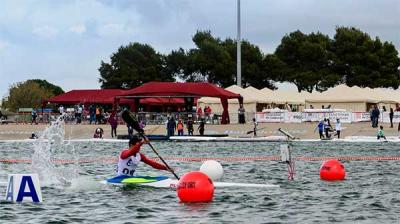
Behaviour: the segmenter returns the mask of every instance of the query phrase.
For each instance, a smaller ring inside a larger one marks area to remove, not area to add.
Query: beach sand
[[[263,136],[280,135],[277,128],[281,128],[302,139],[319,139],[318,132],[314,132],[317,123],[313,122],[296,124],[292,123],[260,123],[258,126],[259,129],[264,128],[258,132],[258,136]],[[39,133],[49,126],[46,124],[40,124],[36,125],[24,124],[9,124],[5,125],[0,125],[0,140],[16,140],[27,139],[33,133]],[[95,125],[81,124],[77,125],[71,124],[65,124],[65,134],[67,139],[85,139],[92,138],[94,131],[98,126],[104,129],[104,138],[111,138],[110,130],[111,131],[110,125]],[[251,131],[253,128],[252,124],[240,124],[216,125],[206,124],[205,134],[228,134],[233,137],[242,136],[252,136],[252,134],[246,134],[247,131]],[[341,135],[342,138],[349,136],[376,136],[377,130],[376,128],[372,128],[369,122],[361,122],[359,123],[347,124],[343,123],[342,125],[343,129]],[[165,135],[166,133],[165,125],[149,125],[145,127],[146,134],[161,135]],[[386,136],[398,136],[397,127],[398,123],[394,125],[394,128],[390,128],[390,124],[383,123]],[[124,125],[119,125],[117,129],[118,134],[127,135],[127,127]],[[197,125],[195,125],[195,135],[198,135],[197,129]],[[184,133],[188,133],[186,129]]]

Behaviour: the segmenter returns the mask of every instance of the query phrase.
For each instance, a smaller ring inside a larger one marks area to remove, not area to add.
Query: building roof
[[[241,96],[210,83],[200,82],[174,83],[176,82],[150,82],[138,87],[130,90],[128,90],[121,94],[121,96],[142,97],[150,96],[163,97],[182,97],[186,96],[201,97],[203,96],[232,99],[235,98],[239,99]]]

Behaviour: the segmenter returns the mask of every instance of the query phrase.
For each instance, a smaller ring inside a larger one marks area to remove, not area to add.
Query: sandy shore
[[[317,123],[286,124],[288,123],[260,123],[258,128],[264,128],[258,132],[258,136],[264,136],[279,135],[278,128],[281,128],[288,131],[297,137],[304,139],[314,139],[318,138],[318,133],[313,131]],[[33,133],[39,133],[45,129],[49,125],[41,124],[37,125],[23,124],[9,124],[5,125],[0,125],[0,140],[14,140],[27,139]],[[65,127],[66,138],[75,139],[85,139],[92,138],[95,128],[100,127],[105,131],[104,138],[111,138],[110,129],[111,131],[110,125],[90,125],[82,124],[78,125],[68,124]],[[228,134],[233,137],[240,136],[252,136],[245,133],[253,129],[251,124],[231,124],[229,125],[206,125],[206,134]],[[376,136],[377,129],[371,127],[369,122],[362,122],[364,123],[343,124],[342,138],[349,136]],[[146,134],[163,135],[167,133],[164,125],[149,125],[145,128]],[[383,124],[386,136],[398,136],[397,128],[397,124],[394,125],[394,128],[390,128],[390,124]],[[127,129],[125,125],[119,125],[117,130],[118,134],[127,134]],[[199,133],[197,131],[197,126],[195,126],[195,135]]]

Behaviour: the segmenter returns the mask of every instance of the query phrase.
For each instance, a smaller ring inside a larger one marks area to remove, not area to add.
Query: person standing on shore
[[[203,118],[200,120],[200,121],[198,129],[200,135],[203,136],[204,135],[205,127],[205,122]]]
[[[96,123],[96,107],[92,104],[91,106],[90,104],[89,110],[90,124],[92,124],[92,122]]]
[[[336,132],[336,134],[338,137],[339,140],[340,138],[340,134],[342,129],[340,119],[338,118],[336,122],[335,128]]]
[[[64,112],[64,108],[63,105],[59,105],[61,106],[58,108],[60,115],[64,114],[65,110]]]
[[[322,119],[317,125],[315,129],[314,130],[314,134],[315,132],[318,128],[319,134],[320,139],[322,139],[324,138],[323,131],[324,133],[324,122]]]
[[[372,127],[376,128],[377,126],[378,128],[378,124],[380,113],[380,112],[377,106],[375,105],[373,110],[372,111],[372,116],[371,114],[372,122]]]
[[[390,125],[391,123],[390,128],[393,128],[393,121],[394,113],[393,108],[390,108],[389,119],[390,117]]]
[[[173,117],[171,117],[168,122],[167,124],[168,136],[174,136],[174,133],[176,129],[176,123]]]
[[[245,110],[242,103],[241,105],[240,103],[240,106],[238,110],[238,114],[239,124],[245,124]]]
[[[111,127],[111,137],[114,138],[114,135],[117,139],[117,131],[118,121],[116,117],[115,113],[112,113],[109,119],[108,120],[109,123]]]
[[[257,137],[257,131],[256,133],[258,124],[255,118],[253,118],[253,137]]]
[[[202,117],[203,113],[202,108],[200,107],[198,107],[197,112],[197,120],[200,121]]]
[[[184,126],[181,119],[180,121],[179,119],[177,126],[178,136],[183,136],[184,134]]]
[[[37,113],[36,108],[33,108],[31,114],[32,118],[31,122],[31,126],[34,122],[37,126],[38,123],[37,122]]]
[[[188,133],[189,136],[193,136],[193,130],[194,130],[193,126],[193,122],[192,117],[189,117],[189,118],[186,125],[187,125]]]

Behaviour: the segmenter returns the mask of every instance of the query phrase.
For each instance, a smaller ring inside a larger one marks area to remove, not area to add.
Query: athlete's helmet
[[[142,138],[136,135],[133,135],[130,139],[129,141],[129,145],[134,145],[139,142],[142,141]]]

